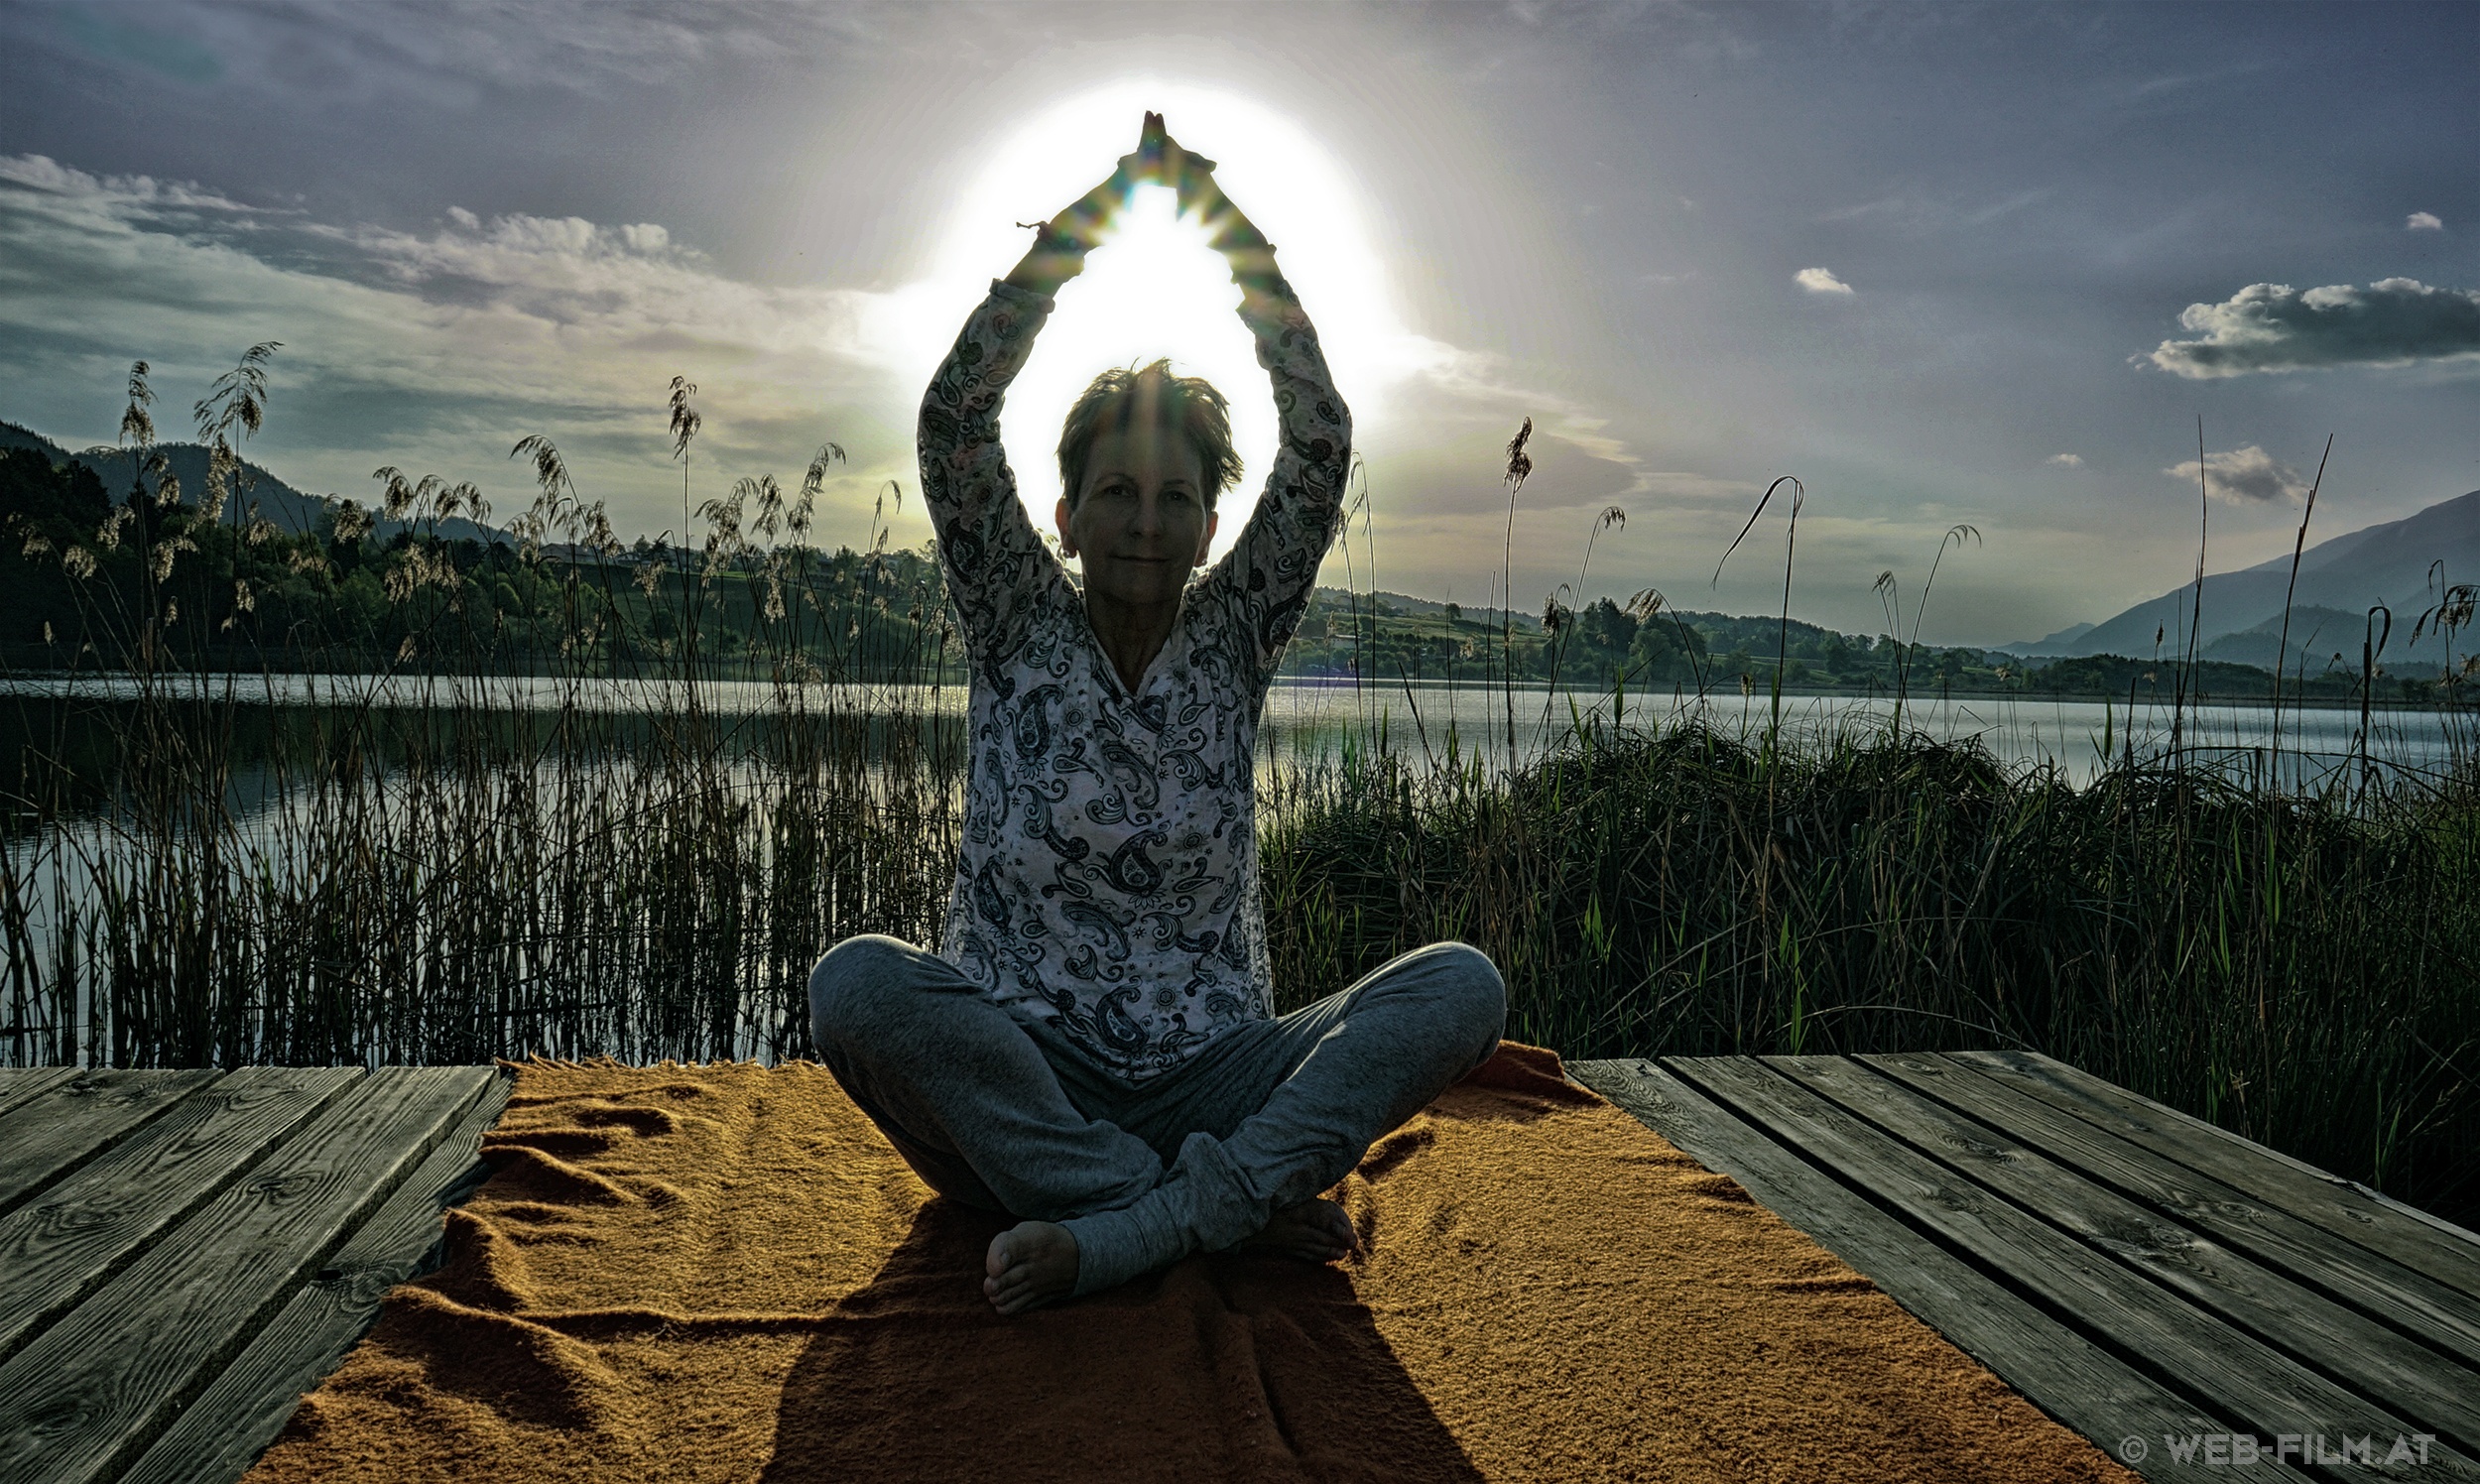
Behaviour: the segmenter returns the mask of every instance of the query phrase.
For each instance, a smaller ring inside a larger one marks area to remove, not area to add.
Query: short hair
[[[1093,444],[1104,433],[1124,433],[1143,415],[1157,428],[1176,429],[1200,457],[1208,487],[1202,494],[1210,511],[1222,492],[1238,480],[1244,466],[1233,445],[1227,400],[1203,378],[1174,375],[1166,358],[1140,368],[1109,368],[1095,376],[1065,417],[1058,451],[1063,493],[1071,508],[1077,503]]]

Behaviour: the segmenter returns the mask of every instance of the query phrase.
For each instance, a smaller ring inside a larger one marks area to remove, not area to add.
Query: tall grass
[[[228,377],[197,411],[219,486],[194,509],[159,479],[130,502],[169,510],[135,595],[104,583],[72,545],[63,563],[97,589],[85,631],[60,648],[88,662],[80,673],[12,677],[17,786],[0,804],[0,960],[6,979],[0,1052],[8,1061],[129,1065],[464,1061],[531,1051],[643,1058],[796,1054],[807,1046],[803,983],[823,942],[860,929],[932,937],[952,865],[963,753],[937,601],[889,577],[883,503],[852,601],[819,601],[834,567],[804,542],[833,443],[790,496],[770,476],[702,504],[703,548],[625,555],[546,438],[518,444],[542,493],[514,525],[518,577],[552,597],[553,643],[519,642],[450,545],[424,536],[396,553],[385,585],[399,647],[375,660],[358,636],[273,635],[270,648],[341,669],[315,705],[272,662],[253,676],[230,668],[252,629],[246,582],[210,630],[178,558],[217,555],[209,536],[239,465],[225,434],[257,427],[261,380]],[[418,531],[487,512],[477,490],[385,469],[383,514]],[[683,464],[700,422],[679,380],[670,400],[672,451]],[[132,377],[130,428],[142,456],[153,435],[143,364]],[[736,654],[700,642],[737,603]],[[345,506],[327,536],[359,544],[368,522]]]
[[[1979,748],[1879,730],[1788,745],[1771,734],[1735,738],[1692,720],[1646,731],[1586,722],[1551,756],[1511,776],[1356,748],[1322,771],[1289,776],[1267,819],[1266,882],[1280,984],[1297,1003],[1434,937],[1462,937],[1493,955],[1510,982],[1513,1034],[1572,1055],[1815,1053],[1979,1048],[2038,1049],[2323,1166],[2436,1206],[2469,1212],[2480,1189],[2480,1103],[2466,1073],[2480,1039],[2480,783],[2468,769],[2441,785],[2404,784],[2366,796],[2282,794],[2198,764],[2122,763],[2078,791],[2049,767],[2004,768]]]
[[[0,884],[0,934],[9,955],[8,1017],[19,1060],[127,1065],[468,1061],[532,1051],[639,1059],[793,1054],[807,1044],[800,986],[822,943],[855,929],[929,936],[939,919],[954,842],[952,729],[851,709],[790,710],[725,721],[685,706],[634,718],[512,710],[468,689],[424,715],[374,710],[307,717],[300,742],[246,785],[270,803],[247,817],[220,804],[241,782],[215,757],[149,784],[103,814],[21,821]]]
[[[0,1059],[121,1065],[451,1061],[536,1052],[639,1059],[806,1054],[806,972],[825,944],[860,930],[935,939],[956,852],[965,743],[936,595],[883,589],[835,634],[813,589],[829,562],[804,543],[831,444],[793,496],[760,479],[698,505],[686,456],[699,426],[685,381],[673,389],[671,436],[703,547],[624,557],[547,441],[519,445],[542,495],[517,525],[528,579],[559,592],[560,632],[514,662],[445,556],[417,541],[389,588],[406,642],[396,673],[353,681],[341,702],[288,708],[277,673],[187,675],[161,613],[179,578],[94,627],[126,698],[17,699],[20,783],[0,813]],[[2410,1199],[2469,1218],[2480,1201],[2480,770],[2419,780],[2341,776],[2323,793],[2129,747],[2088,787],[1891,725],[1798,739],[1781,726],[1728,735],[1696,712],[1626,728],[1581,713],[1547,755],[1519,756],[1510,688],[1508,745],[1409,755],[1363,724],[1332,757],[1270,746],[1260,789],[1265,900],[1283,1008],[1328,993],[1398,952],[1443,936],[1476,942],[1506,971],[1516,1036],[1576,1055],[2035,1048]],[[474,491],[388,480],[399,517],[477,509]],[[651,608],[670,614],[661,646],[625,648],[614,637]],[[733,603],[748,644],[724,666],[713,628]],[[254,428],[223,399],[210,432]]]

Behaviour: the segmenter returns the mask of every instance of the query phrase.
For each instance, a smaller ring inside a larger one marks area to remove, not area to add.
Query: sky
[[[692,507],[751,476],[794,482],[824,442],[845,450],[816,517],[825,543],[926,542],[911,436],[922,388],[967,312],[1045,218],[1107,174],[1152,106],[1276,242],[1353,410],[1368,509],[1325,576],[1471,604],[1662,592],[1675,606],[1757,613],[1781,604],[1788,548],[1794,616],[1867,634],[1889,628],[1876,578],[1895,572],[1907,637],[1997,645],[2103,618],[2191,576],[2201,523],[2214,571],[2287,553],[2329,434],[2311,538],[2399,517],[2480,486],[2480,121],[2469,91],[2480,7],[2456,5],[1052,5],[7,3],[0,3],[0,415],[76,447],[112,439],[131,361],[148,360],[169,425],[255,341],[277,340],[268,423],[246,452],[300,488],[373,501],[379,465],[479,483],[504,521],[535,493],[510,446],[546,434],[626,538],[697,527]],[[1094,370],[1164,353],[1228,392],[1248,472],[1224,505],[1226,543],[1264,474],[1274,419],[1228,285],[1205,248],[1151,193],[1059,302],[1002,422],[1027,499],[1049,527],[1059,415]],[[704,426],[682,469],[665,435],[672,377],[692,381]],[[1503,446],[1529,417],[1535,469],[1510,514]],[[1716,578],[1730,541],[1780,476],[1801,482],[1796,542],[1787,484]],[[1924,614],[1914,602],[1949,529],[1979,533],[1947,551]]]

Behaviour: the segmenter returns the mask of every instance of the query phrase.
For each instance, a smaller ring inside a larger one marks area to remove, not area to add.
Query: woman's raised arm
[[[1321,562],[1339,528],[1352,447],[1349,411],[1333,386],[1314,328],[1276,264],[1274,246],[1223,192],[1212,175],[1213,162],[1187,153],[1166,137],[1161,140],[1159,178],[1177,186],[1184,207],[1198,214],[1243,292],[1239,314],[1255,336],[1258,359],[1269,374],[1279,419],[1279,446],[1257,505],[1234,547],[1206,577],[1206,594],[1234,607],[1239,626],[1249,636],[1258,686],[1266,684],[1307,602]],[[1149,144],[1161,120],[1149,115]]]
[[[985,667],[1019,648],[1034,602],[1048,585],[1064,581],[1064,573],[1034,528],[1023,506],[1000,439],[999,413],[1005,395],[1054,305],[1053,295],[1075,274],[1129,188],[1126,159],[1119,171],[1042,227],[1032,250],[974,310],[928,388],[916,428],[922,484],[970,658]]]

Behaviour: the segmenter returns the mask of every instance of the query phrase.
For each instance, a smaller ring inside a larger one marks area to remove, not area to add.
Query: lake
[[[404,1059],[476,1052],[452,1038],[517,1015],[549,1041],[507,1041],[563,1054],[616,1047],[661,1054],[774,1054],[798,1041],[798,982],[816,946],[860,924],[924,940],[935,932],[952,870],[953,774],[908,766],[927,737],[953,763],[967,696],[958,686],[841,686],[783,691],[763,682],[702,682],[694,701],[718,726],[683,730],[684,690],[659,682],[258,675],[188,679],[152,692],[176,704],[148,707],[126,678],[9,678],[0,748],[45,809],[16,815],[0,865],[0,999],[19,1040],[0,1059],[25,1059],[40,1028],[74,1027],[77,1057],[110,1026],[140,1025],[156,1047],[186,1025],[174,1014],[201,985],[228,985],[268,1050],[338,1003],[355,1007],[354,1054]],[[1270,773],[1380,743],[1401,757],[1528,762],[1587,721],[1633,729],[1688,718],[1753,744],[1778,723],[1793,744],[1884,732],[1898,717],[1888,698],[1640,695],[1398,682],[1388,687],[1283,682],[1269,694],[1259,764]],[[2273,711],[2026,697],[1915,700],[1900,712],[1906,732],[1980,746],[2003,765],[2088,783],[2111,758],[2180,756],[2227,765],[2241,782],[2298,787],[2358,779],[2363,738],[2353,710]],[[2397,709],[2372,716],[2365,765],[2386,777],[2438,776],[2468,753],[2470,713]],[[158,726],[168,757],[204,745],[171,777],[124,793],[132,725]],[[684,1042],[685,986],[717,1000],[724,1023]],[[774,722],[787,703],[826,725],[792,733]],[[222,794],[220,809],[194,797],[195,765]],[[419,751],[447,765],[436,772],[399,765]],[[44,786],[66,775],[78,785],[64,798]]]
[[[2284,783],[2313,785],[2361,759],[2359,712],[2343,707],[2285,707],[2279,717],[2264,703],[2188,705],[2175,713],[2168,701],[1976,695],[1909,700],[1901,707],[1905,729],[1946,742],[1976,741],[2008,767],[2055,766],[2070,784],[2088,784],[2109,756],[2161,756],[2176,737],[2179,751],[2263,776],[2278,756]],[[1384,684],[1284,680],[1272,687],[1265,715],[1264,762],[1331,756],[1355,733],[1409,753],[1508,756],[1520,763],[1536,758],[1581,718],[1641,727],[1699,716],[1725,735],[1758,740],[1778,714],[1768,695],[1654,693],[1613,698],[1610,692],[1520,686],[1512,694],[1486,685],[1419,681]],[[375,707],[393,710],[479,709],[515,716],[576,710],[618,718],[675,713],[686,698],[678,680],[250,675],[159,678],[156,694],[279,710]],[[2472,713],[2431,707],[2375,710],[2365,751],[2370,766],[2398,775],[2437,777],[2474,742]],[[890,683],[794,686],[800,704],[810,712],[933,722],[964,715],[964,687]],[[1845,694],[1790,694],[1780,700],[1780,721],[1788,737],[1806,741],[1884,729],[1897,715],[1893,699]],[[29,700],[128,701],[139,698],[140,686],[124,677],[17,677],[0,680],[0,693]],[[695,686],[698,706],[721,720],[757,722],[776,711],[788,692],[767,681],[703,680]]]

